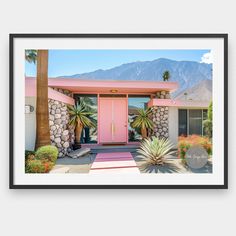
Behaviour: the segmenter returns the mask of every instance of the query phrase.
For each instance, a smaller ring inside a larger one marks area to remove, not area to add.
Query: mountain
[[[162,75],[165,70],[169,71],[171,76],[170,81],[175,81],[179,82],[180,87],[180,91],[192,87],[198,83],[203,80],[212,80],[212,65],[210,64],[200,63],[192,61],[178,61],[162,58],[151,61],[140,61],[124,64],[110,69],[104,70],[97,70],[89,73],[77,74],[69,76],[62,76],[60,77],[69,78],[87,79],[96,80],[135,80],[158,81],[162,81]]]
[[[204,101],[208,101],[212,100],[212,80],[202,80],[197,84],[190,88],[184,90],[177,94],[176,94],[175,98],[181,100],[193,100]]]

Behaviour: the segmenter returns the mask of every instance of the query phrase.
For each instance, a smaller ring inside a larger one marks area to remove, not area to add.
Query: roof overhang
[[[53,89],[52,88],[48,88],[48,97],[49,99],[53,99],[67,104],[74,105],[75,103],[74,99]],[[28,97],[36,97],[37,92],[36,91],[36,80],[34,79],[27,79],[25,85],[25,96]]]
[[[111,93],[115,91],[115,93],[146,93],[151,94],[155,93],[159,91],[167,91],[172,92],[178,89],[178,83],[176,82],[144,81],[118,81],[86,80],[79,79],[61,78],[48,78],[48,86],[51,87],[59,88],[68,90],[74,93]],[[33,81],[35,82],[35,78],[27,77],[26,79],[26,83],[29,84]]]
[[[148,104],[149,107],[156,106],[166,106],[171,107],[188,108],[208,108],[208,107],[210,103],[209,101],[201,101],[185,100],[181,100],[167,99],[163,99],[153,98],[155,99],[151,99]]]

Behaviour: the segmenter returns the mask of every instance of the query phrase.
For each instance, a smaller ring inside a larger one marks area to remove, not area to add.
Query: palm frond
[[[78,122],[82,124],[85,127],[95,127],[95,123],[93,121],[90,117],[91,116],[95,113],[88,111],[87,111],[86,107],[83,103],[79,104],[77,103],[76,105],[72,106],[68,106],[68,112],[70,116],[70,119],[69,124],[73,126],[75,126],[79,123]]]
[[[134,128],[143,128],[152,129],[154,124],[153,125],[153,121],[149,118],[149,116],[152,112],[151,108],[147,108],[149,109],[144,110],[146,109],[138,109],[138,114],[134,119],[134,120],[131,125]]]
[[[25,50],[25,60],[30,63],[34,63],[35,65],[37,58],[37,50]]]

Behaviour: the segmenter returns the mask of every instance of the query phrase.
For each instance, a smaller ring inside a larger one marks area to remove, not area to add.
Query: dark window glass
[[[141,108],[143,109],[147,109],[150,98],[149,96],[137,96],[129,95],[128,102],[128,128],[129,140],[130,142],[135,141],[139,141],[142,139],[141,134],[141,129],[139,128],[132,128],[132,123],[138,114],[137,110]]]
[[[187,120],[187,110],[185,109],[179,109],[179,114],[178,112],[179,116],[178,114],[179,118],[179,136],[184,135],[182,136],[187,136],[188,128],[187,130],[188,125]]]
[[[85,103],[88,109],[92,114],[93,115],[89,115],[89,117],[93,122],[95,124],[95,128],[91,128],[85,127],[82,132],[81,139],[81,143],[97,143],[97,95],[91,94],[76,94],[75,96],[74,94],[75,101],[79,103],[79,105],[82,100]]]
[[[198,135],[202,135],[202,110],[189,110],[189,135],[193,135],[194,134]]]
[[[204,121],[207,120],[208,116],[208,110],[204,109],[203,112],[203,123],[204,125]],[[203,135],[205,136],[206,135],[206,131],[204,127],[203,129]]]

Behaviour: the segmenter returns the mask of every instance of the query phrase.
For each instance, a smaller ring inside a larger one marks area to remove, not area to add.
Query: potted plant
[[[91,115],[93,115],[93,112],[90,111],[84,102],[80,102],[80,105],[79,103],[75,103],[77,104],[73,106],[68,106],[68,107],[70,118],[69,124],[75,127],[75,140],[74,149],[77,149],[81,147],[81,145],[80,143],[82,131],[84,127],[95,127],[95,125],[92,120]]]
[[[153,122],[149,117],[152,112],[151,108],[147,108],[149,109],[138,109],[138,114],[135,118],[131,125],[134,128],[141,128],[141,132],[142,138],[147,138],[147,129],[153,129]]]

